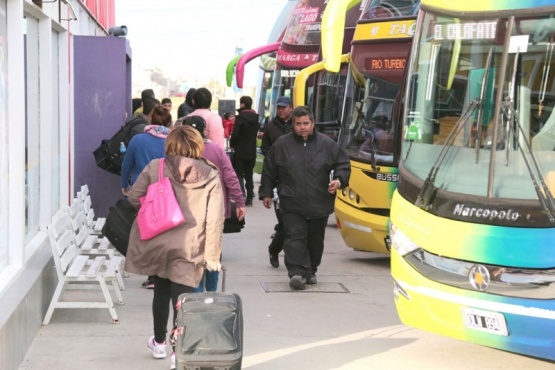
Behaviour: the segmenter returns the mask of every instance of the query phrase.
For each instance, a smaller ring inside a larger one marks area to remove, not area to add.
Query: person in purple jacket
[[[219,171],[220,178],[224,192],[225,219],[231,218],[231,202],[234,201],[236,208],[236,216],[239,221],[243,220],[245,216],[245,200],[243,196],[237,175],[226,152],[220,145],[216,144],[209,140],[204,135],[204,130],[206,126],[205,120],[200,116],[187,116],[181,124],[191,126],[198,130],[205,140],[205,148],[202,157],[215,164]],[[219,271],[206,271],[206,283],[202,279],[199,286],[192,292],[202,292],[204,283],[207,291],[217,291]]]

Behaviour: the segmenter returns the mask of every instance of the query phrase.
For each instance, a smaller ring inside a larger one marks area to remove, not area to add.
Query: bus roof
[[[241,55],[237,62],[235,70],[236,72],[236,81],[238,89],[243,87],[245,64],[251,60],[265,54],[277,51],[280,45],[280,42],[276,42],[271,44],[265,45],[251,50]]]

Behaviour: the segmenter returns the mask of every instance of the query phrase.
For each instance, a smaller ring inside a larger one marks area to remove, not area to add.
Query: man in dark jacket
[[[292,131],[291,115],[293,108],[291,98],[284,96],[280,96],[277,100],[276,104],[277,110],[277,114],[274,119],[265,124],[263,130],[263,134],[261,148],[263,155],[266,155],[270,148],[277,140],[281,136]],[[285,233],[277,196],[274,200],[274,208],[276,216],[278,222],[274,227],[275,232],[268,248],[270,263],[274,268],[279,268],[279,254],[283,249],[283,245],[285,238]]]
[[[259,125],[259,116],[252,108],[252,98],[243,95],[240,99],[240,107],[238,110],[238,114],[235,118],[235,123],[233,131],[230,138],[230,146],[234,151],[232,164],[237,175],[243,193],[246,197],[245,206],[252,206],[252,201],[254,193],[253,171],[256,161],[256,154],[257,137]]]
[[[291,287],[296,290],[304,290],[306,284],[316,284],[316,272],[323,256],[325,230],[329,216],[333,211],[336,190],[347,186],[351,172],[349,158],[343,149],[334,141],[325,135],[315,131],[314,115],[309,107],[301,106],[292,110],[293,122],[293,132],[282,136],[274,144],[265,157],[259,195],[266,208],[272,207],[273,189],[277,188],[286,236],[284,246],[285,260]]]
[[[137,116],[127,123],[131,128],[129,132],[129,137],[127,143],[136,135],[144,132],[144,128],[148,125],[150,125],[152,114],[156,106],[161,104],[157,99],[148,98],[144,100],[142,108],[143,108],[142,112],[139,112]]]
[[[292,131],[291,120],[291,113],[293,109],[291,98],[284,96],[280,96],[277,100],[276,105],[277,109],[277,113],[275,117],[264,125],[261,146],[262,154],[265,156],[275,141],[281,136]]]
[[[156,99],[154,91],[151,89],[146,89],[141,92],[141,103],[140,107],[139,107],[133,111],[133,118],[137,118],[140,113],[144,113],[144,105],[146,100],[151,99]]]
[[[187,92],[186,94],[185,101],[178,107],[177,116],[178,119],[186,116],[194,111],[193,98],[194,95],[196,91],[196,88],[190,88]]]

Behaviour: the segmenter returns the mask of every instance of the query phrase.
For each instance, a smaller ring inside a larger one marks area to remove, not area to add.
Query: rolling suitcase
[[[175,334],[176,345],[175,350],[177,370],[202,370],[206,369],[229,370],[241,370],[243,338],[242,300],[237,293],[215,292],[205,292],[203,293],[186,293],[181,295],[178,300],[178,310]],[[222,286],[225,291],[225,269],[223,269]]]

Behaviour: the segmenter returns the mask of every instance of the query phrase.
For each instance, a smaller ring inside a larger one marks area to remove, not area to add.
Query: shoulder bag
[[[244,219],[240,221],[238,220],[236,212],[236,206],[235,202],[230,202],[231,204],[230,206],[231,214],[230,218],[225,219],[224,224],[223,233],[236,233],[241,232],[241,229],[243,229],[245,225],[245,221]]]
[[[170,179],[167,177],[163,178],[164,158],[159,160],[159,176],[158,181],[149,185],[146,195],[140,198],[141,205],[137,217],[137,222],[141,240],[148,240],[153,238],[164,232],[184,223],[185,220],[175,196]]]
[[[110,207],[105,223],[102,229],[102,233],[119,252],[124,256],[126,256],[130,234],[133,223],[137,215],[136,209],[130,204],[128,200],[122,198],[117,201],[116,204]]]

